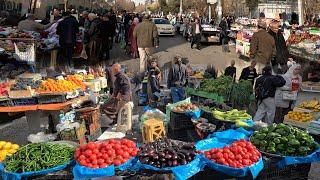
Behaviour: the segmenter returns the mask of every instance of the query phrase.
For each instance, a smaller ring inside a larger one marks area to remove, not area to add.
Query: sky
[[[143,3],[146,1],[144,0],[133,0],[136,4]]]

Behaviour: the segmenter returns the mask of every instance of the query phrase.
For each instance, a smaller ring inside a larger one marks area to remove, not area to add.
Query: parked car
[[[162,18],[153,18],[152,21],[154,22],[158,29],[158,33],[159,37],[161,35],[165,35],[174,36],[176,32],[174,31],[176,31],[174,26],[166,19]]]

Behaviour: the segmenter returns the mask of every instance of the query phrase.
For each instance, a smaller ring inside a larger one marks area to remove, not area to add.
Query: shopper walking
[[[259,19],[258,24],[258,31],[253,34],[250,45],[250,49],[249,54],[250,52],[250,58],[256,60],[257,62],[257,67],[258,73],[261,73],[262,69],[266,66],[271,64],[271,59],[275,56],[276,52],[275,42],[273,37],[266,31],[267,26],[265,21]]]
[[[88,33],[89,41],[89,56],[90,62],[92,65],[96,65],[99,61],[99,56],[101,53],[102,46],[101,33],[99,27],[101,22],[102,22],[100,18],[95,14],[94,13],[90,13],[88,16],[89,21],[91,22],[90,27],[87,33]]]
[[[191,49],[193,49],[193,47],[196,43],[196,45],[197,50],[200,50],[200,46],[201,38],[202,28],[200,22],[198,18],[196,18],[194,23],[191,26],[191,34],[192,38],[191,43]]]
[[[61,58],[60,57],[61,62],[58,62],[60,66],[65,66],[69,69],[72,65],[72,59],[74,48],[76,44],[76,34],[79,33],[79,25],[76,19],[72,17],[71,16],[70,12],[64,12],[63,15],[63,20],[58,24],[56,34],[60,36],[59,37],[60,50],[59,50]]]
[[[295,104],[298,92],[301,87],[302,82],[302,78],[300,75],[301,71],[301,67],[300,64],[293,64],[289,69],[283,76],[284,80],[285,78],[286,84],[282,87],[278,88],[275,94],[276,111],[275,116],[275,123],[282,123],[284,119],[284,117],[288,112],[292,110]]]
[[[137,17],[135,18],[134,18],[133,22],[129,30],[129,38],[130,50],[133,58],[137,58],[139,57],[138,50],[137,40],[133,35],[134,30],[139,23],[139,19]]]
[[[275,58],[272,61],[271,60],[274,73],[279,74],[285,74],[288,69],[287,64],[289,56],[289,52],[287,47],[286,42],[282,33],[279,29],[280,23],[279,21],[275,20],[273,20],[273,21],[270,25],[269,31],[268,31],[270,35],[274,38],[276,47],[276,54]]]
[[[255,86],[255,91],[256,99],[258,104],[258,108],[256,113],[254,117],[254,121],[262,121],[268,124],[268,125],[272,125],[274,120],[276,108],[275,103],[275,96],[276,88],[284,86],[286,83],[285,79],[281,76],[277,75],[276,76],[272,75],[272,70],[271,66],[267,66],[263,68],[262,72],[262,76],[257,79]]]
[[[222,51],[225,52],[230,52],[228,44],[228,38],[227,33],[228,29],[228,25],[225,17],[223,17],[219,25],[220,29],[221,27],[220,34],[220,39],[222,46]]]
[[[108,64],[107,61],[110,57],[110,43],[112,36],[112,27],[111,23],[107,14],[102,15],[102,19],[101,23],[98,24],[98,32],[100,32],[99,35],[99,39],[101,39],[101,50],[99,56],[99,60],[102,66],[103,65],[104,67]]]
[[[149,57],[152,55],[153,47],[158,47],[159,45],[159,41],[157,28],[155,24],[151,21],[151,19],[150,15],[146,14],[147,15],[144,15],[143,21],[139,24],[137,26],[134,30],[133,33],[133,38],[136,38],[137,40],[138,49],[140,58],[140,67],[139,69],[140,73],[145,71],[147,67],[146,67],[148,55]]]

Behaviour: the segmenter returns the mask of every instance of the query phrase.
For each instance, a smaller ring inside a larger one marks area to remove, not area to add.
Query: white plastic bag
[[[32,43],[31,47],[26,50],[26,52],[20,52],[20,51],[17,46],[16,43],[14,43],[15,49],[14,57],[19,61],[24,61],[34,63],[35,61],[35,45],[33,44]]]

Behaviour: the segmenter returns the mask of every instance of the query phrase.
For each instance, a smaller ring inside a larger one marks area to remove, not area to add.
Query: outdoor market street
[[[191,64],[200,65],[206,67],[207,64],[214,64],[218,70],[219,74],[224,71],[225,67],[229,66],[231,60],[235,60],[237,69],[237,77],[239,77],[242,68],[248,65],[248,62],[245,61],[238,58],[238,56],[235,52],[235,46],[230,46],[231,53],[223,53],[220,46],[215,45],[207,46],[208,45],[202,46],[201,52],[194,49],[190,49],[190,43],[188,42],[179,35],[174,36],[176,37],[160,37],[160,47],[155,50],[155,54],[159,57],[159,61],[160,67],[167,62],[171,61],[176,54],[180,54],[189,60]],[[27,137],[30,133],[28,127],[25,116],[10,122],[0,124],[0,136],[2,140],[6,140],[14,142],[22,145],[27,143]],[[124,50],[119,48],[118,44],[115,44],[111,52],[111,57],[112,61],[118,61],[122,63],[127,65],[130,72],[137,72],[138,68],[138,59],[132,59],[125,55]],[[309,176],[309,180],[314,180],[319,179],[320,173],[319,169],[320,167],[320,163],[316,164],[313,164]],[[143,108],[135,106],[135,110],[133,115],[139,114]],[[102,126],[106,126],[108,123],[102,119]]]

